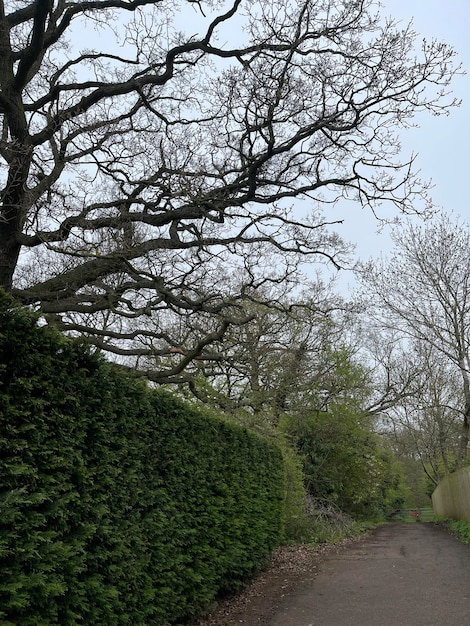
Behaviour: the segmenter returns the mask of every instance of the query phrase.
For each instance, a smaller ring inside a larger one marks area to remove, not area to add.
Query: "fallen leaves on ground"
[[[190,626],[267,626],[269,617],[276,609],[285,596],[297,589],[314,578],[323,557],[334,552],[347,543],[360,539],[360,536],[343,540],[333,544],[306,544],[282,546],[275,550],[271,556],[268,567],[255,578],[250,584],[235,595],[222,599],[205,617],[192,622]]]

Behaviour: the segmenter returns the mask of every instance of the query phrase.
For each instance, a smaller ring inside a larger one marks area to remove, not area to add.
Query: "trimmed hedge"
[[[257,569],[281,537],[283,471],[281,456],[276,447],[242,429],[202,414],[164,393],[154,391],[92,354],[87,349],[36,323],[36,317],[15,305],[10,298],[0,294],[0,624],[34,626],[54,624],[152,625],[165,626],[198,614],[218,592],[234,590]]]

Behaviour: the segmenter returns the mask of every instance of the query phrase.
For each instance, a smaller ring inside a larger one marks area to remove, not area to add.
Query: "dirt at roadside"
[[[277,549],[271,557],[269,567],[255,578],[251,584],[237,594],[223,600],[207,615],[203,618],[191,623],[189,626],[265,626],[269,623],[269,617],[284,597],[312,579],[322,559],[346,544],[360,541],[362,537],[343,540],[334,544],[283,546]]]

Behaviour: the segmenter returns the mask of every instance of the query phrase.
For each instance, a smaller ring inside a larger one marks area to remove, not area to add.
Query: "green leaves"
[[[35,318],[0,293],[0,621],[4,624],[52,624],[167,625],[196,614],[222,589],[233,590],[251,575],[278,542],[281,530],[283,469],[281,455],[275,447],[244,430],[195,411],[167,394],[149,390],[144,383],[126,376],[79,345],[35,324]]]
[[[312,413],[296,420],[291,417],[286,418],[282,426],[292,439],[303,460],[304,478],[309,492],[313,497],[336,505],[344,512],[355,517],[372,519],[386,515],[390,509],[396,508],[403,503],[405,493],[401,468],[398,463],[386,449],[378,436],[374,434],[369,418],[358,411],[356,407],[337,403],[328,411]]]

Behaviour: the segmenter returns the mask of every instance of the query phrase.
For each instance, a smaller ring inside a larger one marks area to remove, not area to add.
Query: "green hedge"
[[[8,297],[0,293],[0,621],[2,625],[34,626],[54,624],[132,625],[147,624],[165,626],[199,613],[218,592],[233,590],[252,574],[278,542],[281,530],[283,474],[281,456],[276,448],[244,430],[196,412],[167,394],[153,391],[47,327],[39,327],[34,316],[15,306]]]

